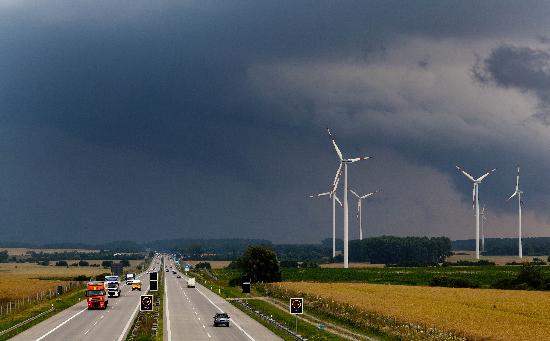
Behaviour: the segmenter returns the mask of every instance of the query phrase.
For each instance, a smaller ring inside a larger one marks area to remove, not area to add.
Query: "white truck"
[[[187,287],[190,288],[194,288],[195,286],[195,278],[189,278],[187,281]]]
[[[119,277],[114,275],[110,275],[112,276],[105,276],[105,286],[107,290],[107,293],[109,297],[119,297],[121,292],[120,285]]]
[[[127,273],[129,274],[126,274],[126,285],[131,285],[136,278],[135,278],[135,274],[131,273]]]

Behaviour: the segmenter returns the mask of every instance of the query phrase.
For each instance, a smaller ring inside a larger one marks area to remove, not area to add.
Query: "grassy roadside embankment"
[[[66,309],[83,300],[85,288],[75,289],[50,300],[46,300],[24,310],[0,318],[0,331],[5,330],[27,319],[35,316],[50,309],[53,305],[54,310],[10,332],[0,336],[0,341],[7,340],[17,334]]]
[[[296,317],[290,314],[287,310],[283,310],[262,299],[251,299],[251,297],[263,296],[259,291],[255,290],[253,285],[251,295],[243,294],[240,287],[232,287],[227,284],[231,278],[232,272],[215,270],[212,272],[203,270],[187,272],[187,276],[195,276],[198,281],[207,288],[225,298],[229,298],[231,303],[236,307],[248,315],[285,340],[294,340],[296,339],[283,330],[277,327],[241,306],[233,299],[238,298],[243,298],[252,308],[261,312],[265,315],[270,316],[276,321],[292,330],[296,329]],[[330,332],[319,328],[317,324],[308,322],[301,318],[298,318],[298,333],[309,340],[341,340],[341,337]]]

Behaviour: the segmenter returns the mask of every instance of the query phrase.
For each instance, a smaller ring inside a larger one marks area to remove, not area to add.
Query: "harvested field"
[[[485,340],[550,340],[550,293],[537,291],[512,291],[485,289],[467,289],[348,283],[282,282],[273,285],[297,294],[302,294],[333,300],[339,304],[348,304],[367,312],[395,318],[405,323],[410,323],[452,332],[456,335]]]
[[[110,271],[108,270],[101,267],[78,267],[74,266],[64,267],[56,266],[52,265],[48,266],[43,266],[31,263],[0,263],[0,302],[22,298],[34,295],[39,292],[52,290],[66,282],[59,280],[49,280],[53,278],[70,278],[82,275],[89,277]],[[134,260],[130,261],[132,268],[134,268],[143,261]],[[101,264],[100,260],[95,261],[90,261],[90,264],[95,263]],[[70,265],[73,261],[68,262]]]
[[[540,256],[525,256],[521,259],[517,256],[480,256],[480,260],[485,260],[493,262],[497,265],[503,265],[514,262],[518,263],[527,262],[531,262],[534,258],[538,258],[546,261],[548,257],[547,255],[542,255]],[[455,253],[465,253],[463,254],[456,254],[448,257],[447,262],[456,262],[460,260],[476,261],[475,255],[475,251],[455,251]]]
[[[227,267],[231,262],[232,261],[185,261],[188,263],[194,266],[199,263],[202,262],[207,262],[211,264],[212,269],[218,269]]]

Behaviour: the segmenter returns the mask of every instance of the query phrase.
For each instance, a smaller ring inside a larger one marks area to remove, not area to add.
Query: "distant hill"
[[[518,251],[518,238],[485,238],[485,250],[484,255],[517,255]],[[532,237],[530,238],[524,238],[522,241],[523,255],[529,256],[550,255],[550,237]],[[455,240],[451,242],[452,250],[455,251],[475,251],[475,239],[468,239],[466,240]]]

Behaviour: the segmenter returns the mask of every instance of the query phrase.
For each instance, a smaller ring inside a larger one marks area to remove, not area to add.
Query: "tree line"
[[[518,251],[518,238],[485,238],[485,249],[482,254],[485,255],[499,256],[504,255],[517,255]],[[523,255],[531,256],[544,255],[550,255],[550,237],[533,237],[531,238],[524,238],[522,241]],[[468,240],[457,240],[452,242],[452,249],[456,251],[475,251],[475,239],[470,239]]]
[[[361,240],[356,240],[350,241],[349,257],[350,261],[357,262],[369,262],[379,264],[402,265],[425,265],[436,264],[445,262],[446,258],[452,254],[451,249],[451,240],[446,237],[406,237],[383,236],[379,237],[372,237]]]

